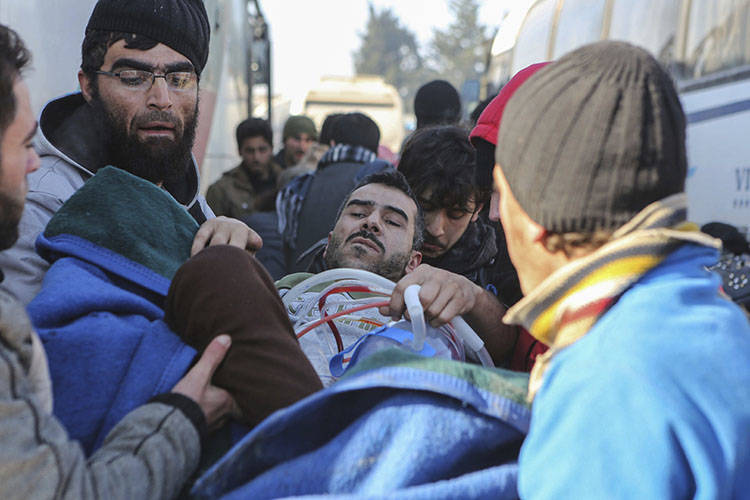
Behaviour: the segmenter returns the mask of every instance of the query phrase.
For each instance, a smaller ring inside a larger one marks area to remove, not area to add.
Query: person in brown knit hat
[[[551,349],[537,359],[529,383],[529,397],[534,401],[531,427],[520,455],[519,495],[523,498],[643,498],[738,497],[750,490],[750,450],[744,438],[750,418],[750,366],[750,326],[744,314],[721,292],[719,278],[705,269],[718,259],[717,242],[686,222],[686,199],[683,191],[686,172],[685,119],[672,81],[664,69],[646,51],[620,42],[602,42],[582,47],[538,71],[521,86],[507,104],[499,131],[493,177],[499,199],[497,208],[525,297],[506,313],[503,322],[522,325]]]

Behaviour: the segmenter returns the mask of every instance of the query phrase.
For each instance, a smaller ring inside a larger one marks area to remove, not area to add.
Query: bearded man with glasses
[[[209,23],[202,0],[99,0],[90,17],[82,47],[82,63],[78,75],[81,92],[53,100],[42,110],[37,148],[42,161],[39,170],[28,177],[29,189],[20,228],[20,238],[14,247],[0,254],[0,267],[6,275],[1,287],[26,304],[36,295],[48,265],[34,250],[35,240],[58,209],[89,178],[106,165],[115,166],[163,187],[202,225],[195,238],[192,254],[209,245],[229,244],[254,251],[262,244],[260,237],[242,222],[224,217],[216,218],[199,191],[198,168],[191,153],[197,125],[200,75],[207,61],[210,32]]]

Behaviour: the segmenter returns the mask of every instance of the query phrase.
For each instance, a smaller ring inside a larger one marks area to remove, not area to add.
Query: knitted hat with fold
[[[183,55],[190,60],[199,75],[207,62],[209,50],[210,27],[206,11],[202,0],[99,0],[95,6],[85,31],[96,30],[129,33],[145,36],[169,47]]]
[[[548,230],[556,232],[589,232],[597,230],[613,230],[621,226],[650,203],[684,190],[686,172],[685,117],[671,78],[653,57],[644,50],[622,42],[605,41],[585,46],[572,52],[537,72],[518,89],[505,108],[497,142],[496,157],[513,193],[522,207],[532,219]]]
[[[476,180],[478,186],[492,186],[492,172],[495,162],[495,149],[499,127],[506,104],[518,88],[531,76],[550,62],[544,62],[531,65],[519,71],[503,86],[498,95],[494,97],[480,115],[475,126],[470,133],[470,140],[477,152],[477,159]]]
[[[316,141],[318,136],[316,127],[312,119],[304,115],[296,115],[289,117],[285,123],[282,136],[284,141],[291,136],[296,136],[302,133],[305,133]]]

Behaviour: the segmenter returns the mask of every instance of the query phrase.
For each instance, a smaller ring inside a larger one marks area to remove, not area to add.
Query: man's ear
[[[481,211],[483,209],[484,203],[481,203],[476,206],[470,222],[476,222]]]
[[[330,244],[332,236],[332,232],[329,232],[328,234],[326,246],[324,249],[323,253],[323,257],[325,260],[328,247]]]
[[[541,243],[546,246],[546,241],[548,234],[546,229],[537,223],[532,220],[528,227],[528,229],[532,235],[532,241],[535,243]]]
[[[422,256],[421,252],[412,249],[410,257],[404,272],[405,274],[409,274],[411,272],[419,266],[421,262]]]
[[[92,87],[92,83],[88,76],[84,73],[82,69],[79,69],[78,74],[78,78],[79,84],[82,94],[84,98],[87,102],[91,102],[93,95]]]
[[[563,250],[551,251],[547,241],[551,234],[542,226],[529,218],[528,219],[525,230],[529,238],[533,243],[535,245],[541,247],[540,249],[551,256],[558,255],[567,256]]]

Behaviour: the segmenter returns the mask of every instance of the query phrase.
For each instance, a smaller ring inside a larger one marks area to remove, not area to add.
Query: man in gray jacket
[[[5,292],[0,290],[0,498],[170,498],[175,496],[197,465],[201,450],[201,441],[207,425],[213,425],[232,408],[232,400],[226,392],[209,384],[212,374],[222,360],[230,344],[229,336],[220,336],[209,345],[196,365],[168,394],[163,394],[127,415],[111,432],[102,447],[87,459],[78,443],[70,440],[61,424],[51,414],[52,396],[45,354],[22,306]],[[0,248],[9,248],[16,240],[26,192],[26,175],[39,169],[39,158],[30,144],[37,126],[32,114],[28,90],[19,74],[31,57],[17,34],[0,24]]]
[[[199,192],[198,168],[191,153],[198,113],[199,76],[207,61],[210,32],[209,23],[202,0],[99,0],[90,17],[82,47],[82,63],[78,75],[81,92],[50,101],[41,114],[38,150],[42,162],[40,168],[28,177],[29,189],[24,214],[20,224],[20,238],[13,248],[0,254],[0,265],[7,279],[0,287],[26,305],[37,293],[48,264],[34,252],[34,242],[54,213],[90,177],[104,166],[114,165],[161,186],[186,208],[202,227],[196,236],[193,254],[208,245],[227,243],[253,250],[262,244],[260,237],[242,222],[224,217],[216,218]]]

